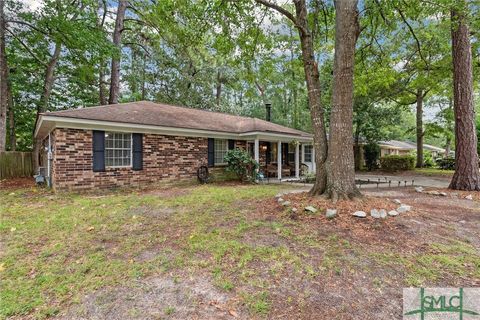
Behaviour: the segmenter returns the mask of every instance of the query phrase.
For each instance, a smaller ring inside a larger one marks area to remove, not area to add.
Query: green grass
[[[294,260],[285,249],[254,248],[244,244],[236,239],[243,229],[256,228],[247,224],[233,228],[211,228],[216,224],[219,214],[224,214],[226,219],[242,216],[235,204],[273,196],[279,190],[277,186],[250,186],[230,187],[209,185],[193,188],[190,194],[166,198],[136,192],[113,192],[104,196],[68,194],[53,194],[37,189],[0,192],[0,208],[1,214],[0,231],[5,250],[0,257],[0,317],[29,315],[33,313],[35,317],[43,318],[57,313],[62,305],[78,299],[82,293],[144,277],[156,273],[189,266],[199,266],[192,253],[201,252],[211,255],[215,259],[200,267],[212,268],[219,263],[222,270],[245,268],[253,259],[270,259],[278,256]],[[148,261],[137,261],[138,253],[156,246],[163,246],[165,251],[174,246],[180,246],[180,250],[172,251],[174,258],[159,257]],[[176,212],[165,218],[158,218],[144,213],[165,210],[166,207]],[[218,285],[226,290],[232,290],[234,286],[228,278],[218,279]],[[178,238],[168,239],[165,234],[179,232]]]
[[[354,272],[370,272],[365,266],[375,263],[386,270],[400,270],[404,275],[404,285],[417,285],[433,283],[447,274],[463,277],[480,278],[480,256],[471,244],[455,241],[446,244],[432,243],[424,253],[400,253],[393,249],[384,248],[378,253],[369,252],[373,248],[334,232],[320,233],[306,221],[293,221],[280,213],[274,220],[255,215],[257,204],[279,192],[282,187],[275,185],[243,186],[205,185],[186,188],[180,195],[164,197],[159,193],[147,193],[139,191],[118,191],[102,195],[54,194],[43,190],[27,189],[13,191],[0,191],[0,237],[4,251],[0,253],[0,318],[19,317],[45,318],[56,315],[73,303],[79,303],[84,295],[102,288],[125,285],[152,275],[164,275],[172,278],[175,283],[180,282],[183,275],[207,277],[218,290],[239,297],[252,315],[263,317],[272,311],[272,290],[285,279],[306,279],[317,282],[327,281],[333,277],[347,277]],[[380,275],[373,275],[374,286],[381,287],[386,280]],[[175,315],[175,306],[165,306],[164,315]],[[140,259],[142,252],[154,252],[149,259]]]
[[[453,170],[443,170],[436,168],[416,168],[413,170],[417,173],[428,176],[451,176],[453,175],[455,171]]]

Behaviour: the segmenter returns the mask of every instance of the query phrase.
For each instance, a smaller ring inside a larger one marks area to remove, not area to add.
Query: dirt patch
[[[79,305],[75,306],[65,314],[58,319],[189,319],[220,319],[245,318],[246,314],[239,302],[230,295],[214,287],[208,279],[202,278],[183,279],[173,276],[163,276],[159,277],[153,277],[138,281],[129,286],[106,288],[84,297]]]
[[[155,218],[167,218],[175,214],[176,210],[172,208],[167,207],[163,207],[159,208],[157,207],[145,206],[146,205],[142,206],[136,207],[128,211],[128,215],[129,214],[133,216],[143,216]]]

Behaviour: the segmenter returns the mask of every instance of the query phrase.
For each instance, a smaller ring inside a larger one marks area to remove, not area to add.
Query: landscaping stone
[[[381,218],[381,216],[378,210],[377,209],[373,209],[370,211],[370,215],[374,218],[379,219],[377,218]]]
[[[442,196],[446,197],[448,194],[445,192],[440,192],[439,194]]]
[[[400,214],[395,210],[392,210],[388,212],[388,215],[391,216],[396,216]]]
[[[393,202],[397,204],[401,204],[401,201],[398,199],[394,199]]]
[[[330,219],[334,218],[337,214],[337,210],[335,209],[327,209],[326,212],[326,218]]]
[[[277,193],[279,194],[275,195],[275,198],[281,198],[283,194],[281,193]]]
[[[468,195],[464,198],[468,200],[473,200],[473,196],[470,194],[471,195]]]
[[[437,191],[435,190],[433,191],[428,191],[427,194],[433,195],[437,196],[441,194]]]
[[[368,216],[367,215],[366,212],[362,211],[357,211],[352,214],[352,215],[356,217],[364,218]]]
[[[292,208],[291,211],[295,213],[299,210],[296,208]]]
[[[284,199],[280,197],[280,199],[279,197],[277,201],[279,202],[277,203],[280,203],[284,201]]]
[[[407,212],[411,210],[411,206],[403,204],[398,208],[397,207],[397,212],[400,213],[402,213]]]
[[[421,187],[415,187],[415,191],[419,193],[422,193],[424,190],[424,188],[420,186]]]
[[[305,206],[305,211],[307,211],[312,213],[316,213],[318,210],[312,206],[307,206],[306,208]]]
[[[379,212],[380,218],[384,219],[385,218],[387,217],[387,211],[385,209],[381,209],[377,212]]]
[[[283,207],[284,206],[288,206],[292,203],[289,201],[285,201],[281,203]]]

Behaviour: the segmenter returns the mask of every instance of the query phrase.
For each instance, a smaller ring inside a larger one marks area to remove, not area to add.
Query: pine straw
[[[467,195],[472,195],[474,201],[480,201],[480,191],[470,191],[454,190],[446,188],[426,188],[423,190],[428,191],[434,191],[443,192],[447,193],[448,197],[453,197],[451,196],[455,194],[457,195],[459,199],[464,199]]]
[[[391,199],[369,196],[365,196],[354,201],[339,200],[335,205],[331,200],[323,199],[319,197],[311,197],[306,193],[289,194],[282,196],[283,199],[291,202],[290,206],[285,207],[278,203],[277,198],[262,200],[257,206],[259,214],[275,217],[292,218],[291,208],[297,208],[298,213],[295,219],[305,228],[321,232],[332,231],[342,234],[364,241],[369,241],[372,243],[381,243],[387,238],[393,237],[397,239],[403,238],[407,240],[406,234],[401,231],[402,227],[396,221],[400,216],[416,214],[414,210],[404,213],[399,216],[393,217],[389,216],[385,219],[375,219],[370,216],[370,209],[384,209],[388,211],[396,209],[401,205],[394,203]],[[337,209],[337,216],[332,219],[327,219],[325,215],[326,209]],[[367,218],[361,218],[351,215],[356,211],[363,211],[367,213]],[[312,206],[319,210],[315,213],[310,213],[303,210],[308,206]]]

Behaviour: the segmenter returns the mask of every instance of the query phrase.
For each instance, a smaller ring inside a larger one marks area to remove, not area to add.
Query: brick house
[[[38,119],[34,137],[44,140],[40,162],[52,187],[58,190],[74,190],[128,186],[134,186],[166,180],[195,179],[199,166],[207,166],[213,169],[224,167],[223,157],[228,150],[234,148],[247,149],[260,165],[263,170],[275,168],[275,176],[280,179],[286,176],[298,176],[300,164],[304,163],[311,172],[315,170],[312,135],[264,120],[144,101],[43,113]]]

